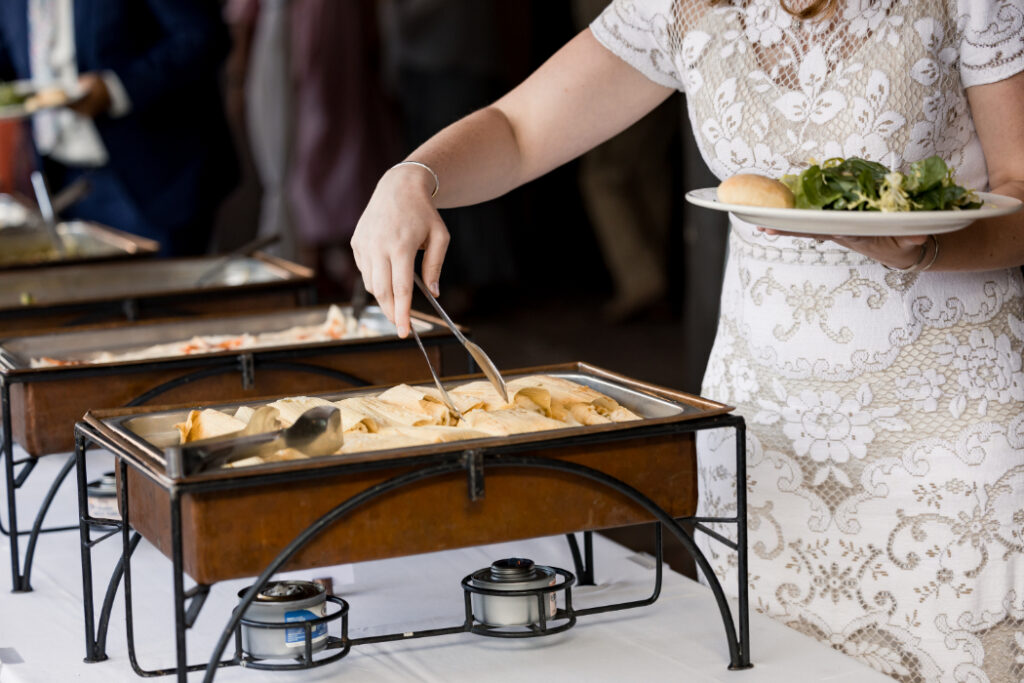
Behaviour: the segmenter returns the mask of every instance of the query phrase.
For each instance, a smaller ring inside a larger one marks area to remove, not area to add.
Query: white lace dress
[[[1021,681],[1024,677],[1024,293],[1019,269],[971,273],[928,272],[906,278],[834,243],[763,235],[734,218],[719,329],[703,389],[704,396],[736,405],[747,420],[751,606],[902,681]],[[984,191],[987,169],[964,95],[964,87],[995,82],[1024,70],[1024,0],[845,0],[838,21],[801,22],[782,10],[777,0],[711,4],[706,0],[615,0],[591,28],[600,42],[652,80],[684,91],[703,158],[720,178],[748,170],[774,176],[804,169],[810,159],[861,156],[899,168],[936,153],[952,165],[959,183]],[[702,434],[699,440],[701,515],[735,514],[734,450],[727,434]],[[735,557],[718,545],[702,544],[727,590],[735,584]]]

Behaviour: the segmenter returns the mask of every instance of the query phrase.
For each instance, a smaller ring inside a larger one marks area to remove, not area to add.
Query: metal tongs
[[[221,274],[224,268],[235,258],[251,256],[254,252],[276,243],[281,237],[279,233],[258,237],[234,249],[219,256],[218,261],[199,276],[194,282],[193,287],[201,287],[208,284]]]
[[[498,369],[481,347],[465,337],[438,302],[426,286],[419,275],[414,272],[414,279],[416,284],[458,340],[477,364],[505,402],[509,401],[506,385]]]
[[[31,181],[45,229],[47,235],[58,256],[66,254],[66,248],[57,226],[58,220],[45,179],[40,171],[36,170],[31,173]]]
[[[353,289],[351,300],[352,314],[357,326],[360,321],[368,304],[369,293],[367,291],[361,276],[357,276]]]
[[[317,406],[306,410],[290,427],[259,433],[251,433],[249,428],[222,436],[199,440],[190,443],[169,448],[167,452],[166,467],[168,477],[179,478],[199,472],[219,468],[242,459],[272,454],[284,448],[294,448],[311,457],[329,455],[337,452],[343,444],[340,410],[334,406]],[[249,425],[265,425],[265,420],[260,419],[261,411],[256,411]]]
[[[410,330],[412,335],[423,354],[434,382],[441,395],[442,399],[451,412],[461,421],[463,417],[461,412],[455,405],[439,378],[433,366],[433,364],[415,328],[415,320],[410,320]]]

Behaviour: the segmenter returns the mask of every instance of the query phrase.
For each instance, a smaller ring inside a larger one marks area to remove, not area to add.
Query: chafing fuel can
[[[490,626],[524,626],[540,622],[539,605],[545,605],[547,618],[555,617],[557,608],[555,592],[543,596],[539,603],[537,595],[505,596],[472,593],[472,607],[475,619]],[[547,587],[556,585],[556,571],[549,567],[536,565],[531,560],[524,558],[509,558],[496,561],[488,568],[481,569],[471,575],[470,585],[493,590],[515,591]]]
[[[268,623],[286,623],[307,621],[326,615],[326,589],[312,581],[271,581],[257,596],[244,613],[244,619]],[[304,655],[305,628],[300,626],[287,628],[264,628],[249,626],[242,623],[242,649],[248,655],[255,658],[297,658]],[[313,652],[323,649],[327,641],[327,623],[312,626],[310,632]],[[238,596],[240,600],[252,586],[239,590]]]
[[[120,514],[118,508],[116,480],[114,472],[106,472],[101,479],[89,483],[87,487],[87,497],[89,514],[94,517],[114,519],[120,519]]]

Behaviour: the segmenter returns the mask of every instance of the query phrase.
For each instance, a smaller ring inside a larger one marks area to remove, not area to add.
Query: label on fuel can
[[[309,610],[304,609],[286,612],[284,621],[287,623],[308,621],[326,615],[326,605],[322,606],[320,615],[315,614]],[[285,642],[290,647],[300,647],[304,645],[305,637],[305,628],[289,628],[285,630]],[[326,637],[328,629],[326,623],[321,623],[311,627],[310,631],[311,637],[311,642],[315,642]]]

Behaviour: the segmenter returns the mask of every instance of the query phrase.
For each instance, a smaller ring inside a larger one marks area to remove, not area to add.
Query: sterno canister
[[[308,581],[289,580],[269,582],[244,612],[244,618],[253,621],[269,623],[287,623],[308,621],[326,615],[326,592],[324,586]],[[255,658],[297,658],[303,656],[305,644],[305,628],[301,626],[285,628],[262,628],[243,624],[242,628],[242,649],[248,655]],[[310,631],[313,652],[320,650],[326,645],[328,633],[326,622],[313,626]],[[252,586],[239,590],[238,596],[240,600]]]
[[[488,626],[524,626],[540,622],[539,605],[545,605],[547,618],[555,617],[557,609],[555,592],[549,592],[538,601],[538,595],[506,596],[472,593],[472,607],[475,618]],[[471,575],[470,586],[493,590],[514,591],[547,587],[556,585],[556,571],[549,567],[535,564],[527,558],[507,558],[493,562],[489,568],[480,569]]]
[[[113,519],[120,519],[120,514],[118,508],[116,480],[114,472],[107,472],[98,480],[89,483],[87,487],[87,499],[89,514],[94,517]]]

